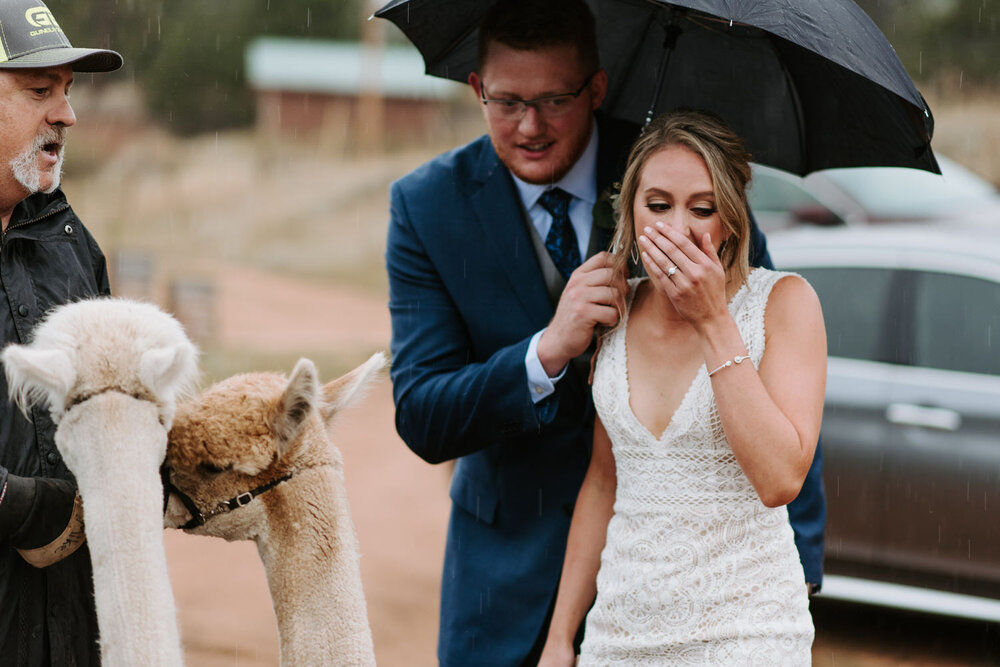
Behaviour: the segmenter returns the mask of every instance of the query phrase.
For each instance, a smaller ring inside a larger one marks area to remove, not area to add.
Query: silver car
[[[821,596],[1000,621],[1000,230],[995,226],[893,225],[834,229],[801,228],[768,234],[769,249],[776,267],[801,273],[813,286],[821,299],[828,337],[829,367],[822,436],[828,507],[825,581]]]
[[[915,221],[968,221],[974,219],[1000,226],[1000,193],[992,184],[960,165],[938,154],[941,176],[914,169],[879,167],[832,169],[812,173],[804,178],[761,165],[753,165],[753,176],[748,197],[758,223],[765,232],[805,224],[826,226]]]

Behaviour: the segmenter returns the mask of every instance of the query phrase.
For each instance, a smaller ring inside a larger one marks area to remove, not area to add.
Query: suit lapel
[[[506,169],[501,163],[492,146],[487,144],[482,153],[474,176],[482,185],[471,197],[471,202],[484,236],[491,245],[498,262],[504,269],[512,289],[531,319],[540,328],[546,324],[554,312],[547,296],[544,279],[527,229],[523,211],[515,189]]]
[[[599,131],[598,161],[596,178],[598,195],[615,182],[622,179],[627,163],[627,159],[633,143],[639,135],[641,128],[633,123],[609,117],[599,111],[595,115]]]
[[[596,176],[598,200],[606,190],[623,178],[629,152],[633,143],[638,136],[641,128],[635,124],[610,117],[598,111],[595,115],[598,126],[598,158]],[[614,229],[604,229],[595,224],[592,229],[592,236],[589,250],[589,254],[609,249],[614,233]]]
[[[599,201],[605,191],[622,178],[631,146],[638,133],[639,126],[609,117],[598,111],[595,115],[598,126],[598,156],[596,168],[596,190]],[[614,229],[605,229],[594,224],[592,228],[591,240],[588,250],[588,256],[604,250],[608,250],[614,235]]]

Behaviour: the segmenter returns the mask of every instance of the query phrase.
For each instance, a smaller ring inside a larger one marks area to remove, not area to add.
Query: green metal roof
[[[356,94],[363,92],[379,91],[386,97],[451,100],[464,91],[464,85],[424,74],[424,63],[418,51],[412,46],[387,45],[379,51],[359,43],[285,38],[262,37],[254,40],[248,45],[245,56],[248,85],[255,90],[277,90],[334,94]]]

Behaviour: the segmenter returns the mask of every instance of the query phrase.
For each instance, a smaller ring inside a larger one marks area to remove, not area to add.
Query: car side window
[[[892,361],[885,358],[885,330],[893,272],[887,269],[839,267],[835,268],[814,268],[790,269],[802,275],[812,286],[819,296],[827,332],[828,356],[871,361]]]
[[[773,211],[787,211],[806,205],[821,206],[820,202],[813,196],[801,187],[795,184],[763,172],[755,173],[748,192],[748,199],[752,210]]]
[[[916,272],[917,284],[914,320],[914,337],[913,364],[925,367],[981,374],[1000,375],[1000,284],[979,278],[932,272]]]
[[[780,228],[802,223],[829,225],[842,223],[841,218],[813,195],[787,175],[780,176],[773,174],[765,167],[757,166],[747,194],[749,205],[762,229],[767,230]]]

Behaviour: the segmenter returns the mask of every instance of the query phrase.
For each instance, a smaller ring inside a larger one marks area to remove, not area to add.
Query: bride
[[[813,632],[806,585],[784,505],[796,497],[809,468],[820,430],[826,371],[826,343],[820,303],[811,287],[796,275],[748,267],[749,224],[745,190],[751,174],[743,142],[719,118],[700,112],[680,111],[657,118],[633,147],[618,203],[617,266],[622,271],[637,250],[649,278],[631,280],[626,310],[618,326],[604,335],[596,359],[593,393],[597,409],[592,460],[576,503],[556,605],[540,665],[574,665],[573,639],[582,620],[587,615],[579,665],[809,665]]]

